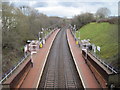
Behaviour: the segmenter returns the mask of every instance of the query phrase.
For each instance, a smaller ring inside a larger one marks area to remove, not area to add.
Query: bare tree
[[[74,25],[75,24],[77,29],[78,29],[84,25],[88,23],[89,23],[94,20],[94,15],[91,13],[85,12],[87,13],[83,13],[79,15],[75,16],[74,17],[72,20],[72,25]]]
[[[111,12],[108,8],[104,7],[100,8],[99,8],[96,13],[97,18],[105,18],[109,16]]]

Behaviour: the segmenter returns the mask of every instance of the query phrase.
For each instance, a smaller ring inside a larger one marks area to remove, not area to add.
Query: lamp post
[[[75,38],[76,36],[76,27],[75,29]]]
[[[40,31],[38,34],[38,39],[40,42],[41,37],[40,39]]]
[[[78,38],[80,41],[80,31],[78,32],[79,36],[78,34]]]
[[[74,28],[73,28],[75,32],[75,37],[76,35],[76,25],[74,25]]]
[[[44,38],[46,37],[46,33],[47,29],[45,29],[44,33],[45,31],[45,35]]]
[[[43,31],[40,32],[42,37],[41,36],[41,40],[43,40]]]

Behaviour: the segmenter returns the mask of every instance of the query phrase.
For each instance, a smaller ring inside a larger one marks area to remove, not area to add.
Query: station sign
[[[101,50],[99,45],[98,47],[97,45],[97,50],[100,51]]]

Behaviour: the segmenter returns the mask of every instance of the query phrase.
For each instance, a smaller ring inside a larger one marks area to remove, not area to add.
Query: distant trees
[[[111,12],[110,11],[108,8],[104,7],[100,8],[99,8],[96,13],[96,16],[99,18],[105,18],[109,16]]]
[[[77,30],[78,29],[87,24],[87,23],[94,22],[99,22],[97,23],[104,22],[109,22],[111,24],[117,24],[118,18],[116,17],[111,17],[109,16],[111,12],[110,11],[108,8],[104,7],[100,8],[96,11],[96,13],[95,14],[87,12],[85,13],[83,13],[73,17],[72,21],[71,19],[71,24],[74,25],[76,25]]]
[[[103,22],[107,22],[111,24],[118,24],[118,17],[113,16],[109,16],[111,12],[108,8],[104,7],[100,8],[99,8],[96,13],[95,16],[96,14],[96,19],[98,23]]]
[[[82,13],[82,14],[75,16],[74,17],[72,20],[72,25],[74,25],[74,23],[77,27],[77,29],[78,29],[84,25],[90,22],[95,20],[94,15],[91,13]]]
[[[2,25],[3,23],[2,32],[2,49],[3,57],[2,55],[3,61],[3,73],[5,72],[17,62],[23,55],[23,47],[26,43],[27,40],[36,39],[38,39],[38,32],[42,31],[41,30],[41,28],[49,28],[47,27],[53,28],[59,24],[61,23],[59,21],[63,19],[56,17],[49,17],[43,14],[38,12],[38,11],[33,8],[26,6],[15,7],[14,5],[7,2],[3,2],[2,5]]]

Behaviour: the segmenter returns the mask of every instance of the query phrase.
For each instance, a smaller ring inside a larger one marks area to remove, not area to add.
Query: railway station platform
[[[29,69],[29,73],[27,70],[25,73],[26,74],[23,74],[20,80],[16,85],[14,88],[38,88],[39,82],[41,78],[42,74],[47,58],[48,54],[50,51],[50,49],[56,36],[59,31],[59,29],[58,29],[54,31],[46,41],[46,44],[41,48],[39,50],[36,54],[33,54],[33,67]],[[21,70],[26,64],[26,63],[30,61],[30,57],[26,60],[24,60],[26,61],[19,66],[21,67],[18,67],[17,71],[16,71],[3,83],[7,85],[7,84],[11,84],[9,83],[14,79],[17,72],[20,71],[21,71]]]
[[[39,82],[41,78],[45,63],[47,59],[47,57],[53,42],[56,36],[59,31],[60,30],[56,30],[46,41],[46,44],[42,47],[44,48],[41,48],[38,52],[38,53],[33,56],[33,63],[34,63],[33,67],[30,71],[26,78],[22,84],[20,88],[38,88]]]
[[[78,45],[76,45],[76,42],[69,29],[67,31],[67,36],[68,42],[70,49],[71,52],[76,66],[78,72],[82,82],[84,88],[101,88],[100,84],[98,82],[95,77],[86,63],[83,57],[82,58],[82,53]]]

